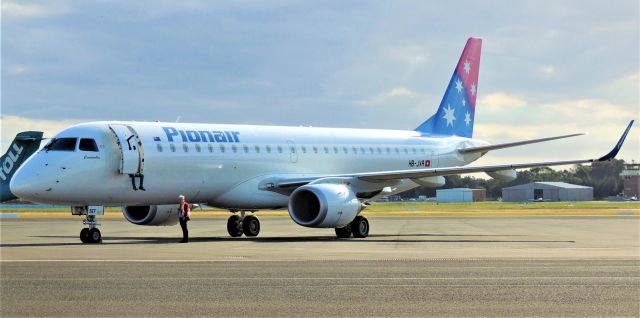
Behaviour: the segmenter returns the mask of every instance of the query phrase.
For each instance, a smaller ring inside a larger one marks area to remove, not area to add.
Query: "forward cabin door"
[[[120,151],[121,157],[119,172],[122,174],[135,174],[142,173],[144,168],[144,153],[142,143],[139,135],[130,125],[118,124],[111,124],[108,126],[117,139],[117,143]]]

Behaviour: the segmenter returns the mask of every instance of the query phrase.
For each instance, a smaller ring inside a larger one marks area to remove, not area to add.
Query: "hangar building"
[[[518,202],[539,200],[546,201],[588,201],[593,200],[593,188],[585,186],[570,184],[562,182],[536,182],[532,183],[509,187],[502,190],[502,200],[506,202]]]
[[[461,202],[476,202],[485,200],[486,193],[486,189],[454,188],[452,189],[442,189],[436,190],[436,198],[438,203]]]

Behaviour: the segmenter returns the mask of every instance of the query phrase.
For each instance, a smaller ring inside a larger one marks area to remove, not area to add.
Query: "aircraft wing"
[[[524,145],[542,142],[560,139],[578,136],[584,135],[587,133],[577,133],[574,134],[558,136],[536,139],[527,140],[507,143],[497,144],[487,146],[473,147],[468,148],[458,149],[458,152],[463,154],[468,153],[474,153],[478,152],[485,153],[492,150],[502,149],[507,148]]]
[[[369,182],[383,182],[402,179],[454,175],[481,172],[492,172],[504,170],[563,165],[587,163],[606,161],[613,159],[619,151],[634,121],[632,120],[626,128],[623,134],[613,149],[605,155],[596,159],[590,159],[572,160],[506,164],[475,166],[461,166],[404,170],[371,172],[337,175],[332,175],[281,180],[273,184],[273,186],[281,189],[292,189],[313,182],[319,182],[325,178],[331,179],[340,178],[356,178],[362,181]]]

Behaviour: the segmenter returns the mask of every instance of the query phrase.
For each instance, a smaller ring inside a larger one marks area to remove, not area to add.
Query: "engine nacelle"
[[[422,186],[430,188],[436,188],[444,186],[446,182],[445,178],[442,176],[436,176],[432,177],[414,178],[413,177],[412,181]]]
[[[311,184],[300,187],[293,192],[290,197],[288,207],[289,214],[293,221],[301,226],[319,228],[333,228],[342,227],[350,223],[362,209],[362,205],[351,188],[343,184],[330,184]]]
[[[172,205],[162,205],[140,206],[126,206],[122,207],[123,214],[127,221],[137,225],[158,226],[168,226],[177,224],[179,220],[178,216],[179,204],[174,204]]]
[[[513,169],[509,169],[507,170],[502,170],[491,172],[486,172],[486,174],[490,176],[492,178],[500,181],[507,182],[515,180],[517,177],[517,172]]]

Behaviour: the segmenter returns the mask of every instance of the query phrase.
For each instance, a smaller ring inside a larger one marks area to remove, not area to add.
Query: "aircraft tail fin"
[[[11,200],[17,198],[10,192],[9,185],[10,181],[15,172],[21,164],[35,152],[39,149],[42,140],[43,132],[35,131],[26,131],[18,133],[10,145],[6,153],[0,157],[0,177],[1,185],[0,202]]]
[[[473,133],[473,127],[475,115],[475,111],[482,41],[482,38],[470,37],[467,42],[456,67],[437,111],[434,115],[415,129],[415,130],[428,135],[438,135],[449,136],[454,135],[471,138]]]

